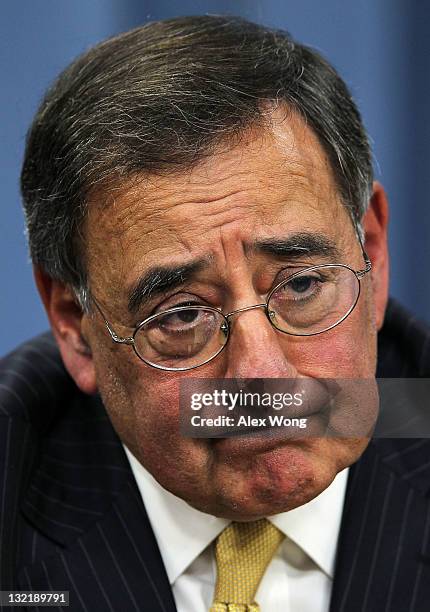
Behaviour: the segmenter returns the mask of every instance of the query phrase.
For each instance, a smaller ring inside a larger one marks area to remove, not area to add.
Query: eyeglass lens
[[[295,335],[314,335],[332,327],[342,320],[354,306],[359,294],[359,282],[354,272],[345,266],[331,266],[321,267],[295,275],[271,294],[269,302],[269,313],[272,323],[281,331]]]

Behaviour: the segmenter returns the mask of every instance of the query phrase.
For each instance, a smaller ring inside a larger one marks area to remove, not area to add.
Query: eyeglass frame
[[[341,323],[351,314],[359,300],[361,289],[360,281],[372,268],[372,263],[365,250],[358,231],[357,234],[365,264],[365,268],[356,270],[345,264],[338,263],[320,264],[304,268],[294,273],[273,287],[270,291],[265,302],[236,309],[226,314],[216,307],[200,305],[178,306],[152,314],[137,325],[134,330],[132,336],[126,337],[118,336],[105,316],[98,302],[90,292],[90,297],[103,319],[113,342],[119,344],[131,345],[137,357],[145,364],[163,371],[189,371],[205,365],[217,357],[227,345],[231,334],[230,317],[237,314],[258,308],[264,308],[266,316],[273,328],[282,333],[298,337],[307,337],[321,334],[335,327]],[[322,267],[341,267],[350,270],[356,277],[358,281],[358,291],[356,299],[349,309],[339,321],[320,331],[306,334],[295,334],[278,328],[272,321],[268,307],[272,295],[281,287],[303,273],[313,271]],[[201,310],[203,309],[223,316],[227,328],[222,331],[227,332],[225,342],[214,355],[197,365],[189,367],[173,368],[166,366],[157,365],[143,358],[136,349],[135,337],[144,326],[160,316],[186,310]]]

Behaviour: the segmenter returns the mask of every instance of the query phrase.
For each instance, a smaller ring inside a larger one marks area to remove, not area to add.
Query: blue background
[[[1,182],[0,253],[1,292],[0,299],[0,354],[47,327],[47,321],[34,286],[26,249],[18,184],[26,130],[46,87],[75,56],[103,38],[151,20],[180,15],[210,13],[237,14],[262,23],[287,29],[300,41],[318,48],[334,64],[351,88],[361,110],[373,143],[377,176],[387,189],[391,206],[390,244],[392,261],[391,292],[420,317],[430,322],[430,205],[430,52],[430,3],[419,0],[255,0],[183,0],[175,2],[171,0],[16,0],[2,4],[0,23],[0,67],[2,78],[0,109],[0,160]]]

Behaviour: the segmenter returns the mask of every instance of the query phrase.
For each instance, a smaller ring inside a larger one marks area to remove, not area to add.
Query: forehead
[[[90,203],[86,234],[89,275],[113,283],[116,276],[126,282],[142,272],[144,267],[185,261],[197,256],[216,256],[230,242],[241,243],[245,250],[253,241],[307,230],[339,235],[339,228],[350,222],[340,199],[330,164],[315,134],[296,114],[274,114],[270,127],[250,130],[234,143],[225,144],[190,170],[166,175],[137,176],[107,192],[94,194]],[[109,261],[109,271],[99,269],[99,261]]]

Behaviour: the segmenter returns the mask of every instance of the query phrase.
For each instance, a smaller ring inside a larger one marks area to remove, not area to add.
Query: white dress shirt
[[[269,565],[257,591],[255,600],[260,604],[262,612],[328,612],[334,569],[336,549],[347,479],[347,469],[339,473],[331,485],[316,498],[301,507],[268,518],[287,536]],[[163,488],[138,461],[128,449],[124,447],[139,489],[162,556],[178,612],[207,612],[212,604],[216,577],[216,566],[213,545],[215,539],[230,521],[200,512]]]

